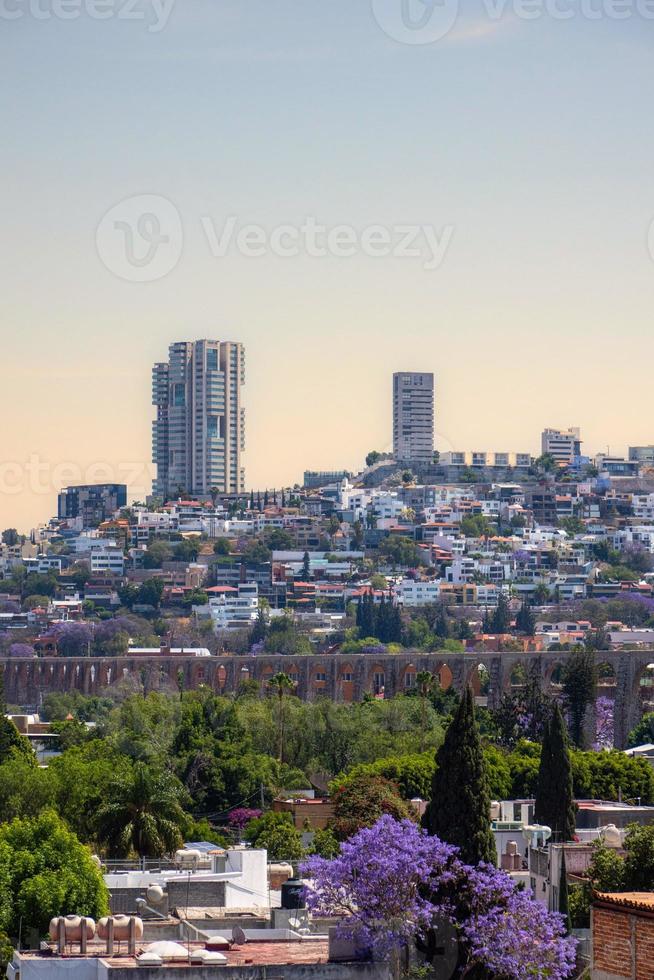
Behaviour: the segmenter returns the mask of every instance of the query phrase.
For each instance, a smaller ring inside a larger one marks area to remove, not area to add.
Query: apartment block
[[[432,461],[434,451],[434,373],[398,372],[393,375],[393,452],[396,459],[410,461]]]
[[[541,437],[541,451],[543,455],[551,455],[558,464],[565,465],[571,465],[576,457],[581,456],[581,443],[580,428],[572,427],[566,430],[548,428],[543,431]]]
[[[127,504],[127,486],[123,484],[95,484],[91,485],[74,485],[62,489],[58,496],[58,520],[72,520],[80,518],[83,528],[92,528],[97,526]]]
[[[156,418],[153,424],[153,460],[158,470],[153,486],[153,493],[166,499],[185,493],[205,497],[215,493],[240,493],[244,491],[244,473],[242,458],[245,443],[244,420],[241,392],[244,381],[244,349],[240,343],[214,340],[200,340],[192,342],[178,342],[169,346],[169,361],[155,364],[152,375],[152,400],[156,410]]]

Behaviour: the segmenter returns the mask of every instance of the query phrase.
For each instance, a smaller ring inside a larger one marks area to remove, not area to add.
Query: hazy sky
[[[261,488],[300,480],[304,468],[355,467],[370,448],[389,448],[392,370],[433,370],[437,376],[437,448],[537,451],[543,425],[581,425],[586,451],[623,451],[628,443],[654,442],[652,411],[654,265],[647,244],[654,211],[654,21],[645,1],[558,0],[572,17],[559,20],[553,0],[463,2],[449,33],[426,44],[454,12],[453,1],[408,12],[426,21],[424,30],[401,20],[402,0],[176,0],[172,8],[114,0],[0,0],[2,176],[0,409],[0,525],[25,529],[53,514],[59,484],[114,477],[141,495],[148,490],[151,428],[150,369],[172,341],[205,337],[240,340],[246,345],[247,483]],[[307,255],[306,218],[329,229],[345,224],[343,254]],[[444,252],[433,257],[423,232],[412,231],[420,256],[386,255],[412,227],[425,227]],[[282,225],[295,229],[297,255],[280,255],[268,236]],[[234,238],[248,224],[262,229],[239,246]],[[167,237],[151,268],[147,249]],[[229,218],[235,234],[217,255]],[[141,207],[146,221],[130,233]],[[128,264],[119,246],[133,248]]]

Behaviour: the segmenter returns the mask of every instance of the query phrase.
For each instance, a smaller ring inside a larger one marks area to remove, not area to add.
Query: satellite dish
[[[242,945],[246,944],[247,940],[245,933],[242,928],[238,926],[234,926],[232,930],[232,942],[236,945]]]

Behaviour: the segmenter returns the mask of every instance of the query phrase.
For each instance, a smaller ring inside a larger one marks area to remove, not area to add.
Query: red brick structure
[[[654,893],[640,892],[625,893],[596,893],[592,911],[591,927],[592,931],[592,980],[654,980]]]

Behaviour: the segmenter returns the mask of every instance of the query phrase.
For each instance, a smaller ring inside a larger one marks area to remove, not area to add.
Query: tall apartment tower
[[[244,383],[244,349],[241,343],[210,340],[170,344],[168,362],[155,363],[152,374],[152,401],[156,409],[156,418],[153,424],[153,460],[158,470],[153,486],[153,493],[165,499],[177,497],[181,489],[192,495],[209,496],[213,487],[224,493],[244,493],[244,470],[242,464],[242,453],[244,449],[244,410],[242,406],[241,389]]]
[[[434,451],[434,373],[398,372],[393,374],[393,455],[399,460],[432,461]]]

